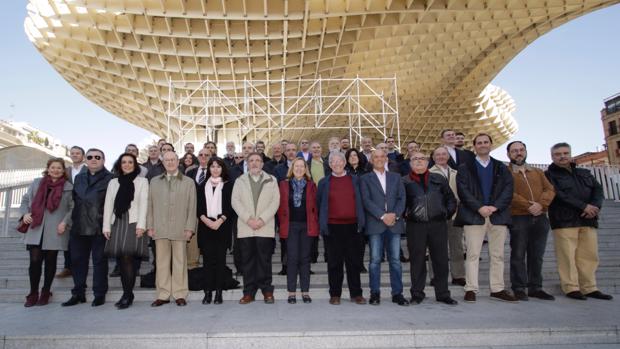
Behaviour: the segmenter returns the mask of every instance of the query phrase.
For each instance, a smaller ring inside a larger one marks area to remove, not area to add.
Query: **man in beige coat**
[[[148,207],[147,224],[148,234],[155,240],[156,256],[156,279],[157,299],[150,305],[154,307],[169,303],[171,295],[179,306],[184,306],[189,292],[188,283],[186,245],[194,233],[196,225],[196,190],[193,180],[185,176],[178,170],[179,162],[178,155],[172,151],[167,151],[163,157],[163,162],[166,172],[153,178],[150,183],[150,189],[148,199]]]
[[[242,270],[244,282],[244,295],[238,303],[245,304],[252,302],[258,289],[262,291],[265,303],[274,304],[272,280],[272,271],[271,258],[274,246],[275,228],[275,215],[278,209],[280,198],[278,184],[276,178],[263,171],[263,161],[260,153],[250,153],[247,158],[248,173],[241,175],[235,182],[232,193],[232,206],[238,215],[238,239],[242,257]]]

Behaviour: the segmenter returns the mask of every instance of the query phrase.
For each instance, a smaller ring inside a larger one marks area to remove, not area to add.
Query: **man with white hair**
[[[226,153],[223,157],[223,159],[226,164],[229,168],[231,168],[235,166],[234,160],[235,148],[235,143],[232,141],[228,141],[226,144]]]

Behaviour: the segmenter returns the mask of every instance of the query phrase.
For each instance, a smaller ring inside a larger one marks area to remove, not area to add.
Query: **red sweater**
[[[330,180],[328,203],[328,224],[353,224],[357,223],[356,208],[355,193],[351,176],[346,174],[344,177],[338,177],[332,176]]]

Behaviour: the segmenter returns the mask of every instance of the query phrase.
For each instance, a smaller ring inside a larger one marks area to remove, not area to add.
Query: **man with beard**
[[[507,154],[510,160],[509,168],[514,181],[514,190],[511,204],[512,224],[510,228],[510,244],[511,248],[510,265],[510,272],[511,286],[516,298],[522,301],[528,301],[528,296],[545,300],[554,300],[553,296],[542,290],[542,272],[543,256],[545,251],[549,229],[549,222],[546,213],[555,195],[555,190],[546,178],[542,170],[532,167],[526,163],[527,155],[526,145],[520,141],[513,141],[507,145]]]

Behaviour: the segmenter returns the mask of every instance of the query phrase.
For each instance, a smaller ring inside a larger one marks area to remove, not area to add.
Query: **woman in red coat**
[[[317,188],[310,176],[306,161],[302,158],[297,158],[292,162],[287,175],[287,180],[280,182],[279,186],[280,194],[280,205],[277,213],[280,226],[279,234],[281,238],[286,239],[288,256],[287,260],[288,270],[287,275],[288,303],[292,304],[296,303],[297,276],[299,275],[303,303],[311,303],[311,299],[308,294],[310,281],[310,255],[313,238],[318,236],[319,232],[318,225],[318,211],[316,205],[316,196]]]

